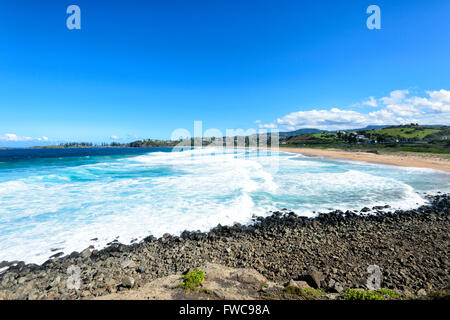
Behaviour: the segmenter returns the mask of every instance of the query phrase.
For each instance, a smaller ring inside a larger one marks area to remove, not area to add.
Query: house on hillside
[[[364,135],[356,135],[356,138],[359,143],[369,143],[370,141],[370,139]]]

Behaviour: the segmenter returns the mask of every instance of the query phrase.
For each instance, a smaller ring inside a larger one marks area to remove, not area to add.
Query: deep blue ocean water
[[[130,156],[139,154],[143,154],[151,152],[170,152],[173,148],[162,147],[148,148],[131,148],[111,147],[99,148],[46,148],[24,149],[0,149],[0,162],[8,163],[30,161],[36,160],[37,161],[42,160],[48,163],[51,159],[68,160],[72,157],[80,158],[81,157],[102,157],[109,156]]]

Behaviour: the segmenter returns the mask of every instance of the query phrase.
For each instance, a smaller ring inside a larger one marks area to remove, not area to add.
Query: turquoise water
[[[388,204],[395,208],[408,209],[425,203],[423,192],[450,192],[450,174],[434,170],[311,158],[299,154],[258,152],[253,150],[198,149],[172,153],[170,149],[121,149],[111,150],[87,149],[75,151],[53,150],[44,155],[37,151],[33,154],[12,154],[7,150],[0,150],[0,260],[23,260],[27,262],[41,263],[57,252],[69,253],[82,250],[90,245],[100,248],[116,238],[123,244],[149,235],[160,236],[165,233],[178,234],[184,230],[207,230],[219,224],[248,223],[253,215],[265,216],[270,210],[291,209],[302,215],[313,216],[315,212],[331,209],[355,209]]]

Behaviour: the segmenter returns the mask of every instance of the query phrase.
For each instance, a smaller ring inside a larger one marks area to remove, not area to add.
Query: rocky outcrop
[[[211,263],[236,269],[252,269],[269,282],[280,285],[290,281],[304,281],[310,286],[331,294],[336,294],[350,288],[365,288],[368,275],[367,269],[369,265],[377,265],[381,271],[381,284],[383,288],[392,289],[408,295],[428,294],[450,284],[450,237],[450,198],[447,194],[430,197],[430,204],[414,210],[396,211],[378,207],[364,213],[334,211],[320,214],[315,219],[298,216],[287,210],[276,212],[265,218],[255,218],[252,225],[218,226],[207,233],[195,232],[185,232],[179,237],[167,235],[159,239],[150,236],[139,243],[126,245],[115,242],[103,250],[87,250],[62,257],[56,257],[39,266],[20,262],[1,262],[10,269],[0,274],[0,299],[71,299],[90,298],[142,289],[153,281],[163,281],[167,276],[178,277],[182,272]],[[235,277],[240,284],[250,281],[241,295],[253,298],[256,288],[252,284],[252,272]],[[221,289],[210,284],[219,297],[227,298],[236,293],[230,282]],[[215,273],[211,266],[210,275]]]
[[[166,300],[177,299],[214,299],[237,300],[248,300],[261,299],[266,292],[274,291],[283,292],[283,286],[269,281],[255,270],[248,268],[232,268],[217,264],[208,263],[200,268],[206,276],[200,287],[186,291],[179,286],[183,281],[181,273],[164,277],[151,281],[140,288],[135,290],[129,290],[102,296],[96,299],[109,300],[158,300],[162,299]]]

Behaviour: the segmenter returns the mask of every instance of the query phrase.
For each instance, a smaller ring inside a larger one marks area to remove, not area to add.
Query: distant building
[[[356,135],[356,139],[358,142],[359,143],[369,143],[370,141],[370,139],[363,135]]]
[[[357,135],[356,138],[358,140],[365,141],[369,141],[370,139],[363,135]]]

